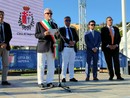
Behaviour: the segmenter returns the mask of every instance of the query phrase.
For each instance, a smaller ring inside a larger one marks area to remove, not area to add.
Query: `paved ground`
[[[76,83],[66,81],[65,85],[69,86],[71,90],[71,92],[67,92],[67,91],[60,87],[57,87],[45,90],[41,90],[37,85],[37,83],[36,74],[29,76],[9,76],[8,79],[12,84],[11,86],[4,86],[0,85],[0,98],[130,98],[130,75],[121,75],[126,79],[123,81],[117,81],[115,76],[114,81],[108,81],[108,74],[106,73],[100,73],[98,74],[100,81],[96,82],[91,79],[89,82],[85,82],[85,74],[83,73],[79,73],[79,72],[75,74],[75,77],[80,81]],[[55,75],[54,84],[57,85],[58,79],[58,75]],[[62,85],[64,85],[63,83]],[[68,78],[67,79],[68,81]]]

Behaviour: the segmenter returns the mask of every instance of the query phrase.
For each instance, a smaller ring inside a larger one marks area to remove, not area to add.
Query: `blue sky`
[[[86,0],[87,4],[86,10],[87,16],[86,15],[87,22],[88,24],[88,21],[92,20],[92,19],[96,21],[97,25],[98,24],[105,22],[105,20],[107,16],[111,16],[113,19],[114,24],[119,23],[122,21],[121,6],[121,0]],[[65,16],[70,16],[72,20],[71,24],[72,23],[77,23],[79,22],[78,13],[78,0],[43,0],[43,7],[46,8],[51,8],[53,12],[53,18],[58,25],[60,26],[64,26],[63,20]],[[130,0],[126,0],[126,22],[130,22],[130,8],[129,3],[130,5]]]

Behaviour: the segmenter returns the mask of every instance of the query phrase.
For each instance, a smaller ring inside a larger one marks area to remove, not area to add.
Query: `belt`
[[[65,46],[63,47],[74,48],[74,46],[73,46]]]

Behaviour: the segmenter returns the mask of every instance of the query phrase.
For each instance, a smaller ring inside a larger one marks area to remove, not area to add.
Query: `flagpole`
[[[125,9],[126,5],[126,0],[121,0],[122,2],[121,1],[122,7],[122,27],[123,29],[122,28],[123,32],[124,40],[123,38],[124,41],[124,47],[123,52],[126,57],[128,57],[127,48],[127,37],[126,24],[126,7]],[[124,69],[124,74],[128,74],[128,62],[126,58],[126,67]]]

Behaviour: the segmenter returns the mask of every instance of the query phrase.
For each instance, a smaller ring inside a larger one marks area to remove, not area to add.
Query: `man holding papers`
[[[44,87],[45,86],[44,83],[44,73],[45,63],[47,60],[47,72],[48,70],[46,78],[47,87],[53,87],[54,85],[52,83],[54,75],[54,68],[55,70],[54,61],[54,45],[55,41],[54,36],[52,36],[51,32],[54,33],[53,30],[57,28],[57,24],[49,20],[53,19],[52,18],[52,14],[53,14],[51,10],[52,9],[46,8],[44,11],[44,20],[41,21],[36,24],[36,27],[35,36],[38,40],[37,49],[37,72],[38,84],[40,87]]]

